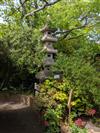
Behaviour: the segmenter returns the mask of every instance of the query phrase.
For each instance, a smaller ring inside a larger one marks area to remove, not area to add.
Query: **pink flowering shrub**
[[[79,118],[76,120],[75,121],[76,126],[81,127],[82,125],[82,120],[83,119]]]
[[[95,115],[96,111],[95,109],[89,109],[87,112],[88,115],[93,116]]]
[[[85,125],[87,123],[80,118],[79,117],[76,121],[75,119],[75,125],[81,128],[83,128]]]

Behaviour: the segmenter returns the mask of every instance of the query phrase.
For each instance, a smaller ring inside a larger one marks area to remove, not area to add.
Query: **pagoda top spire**
[[[47,15],[46,24],[44,26],[41,30],[41,32],[45,33],[46,32],[55,32],[57,30],[53,28],[50,28],[50,24],[51,20],[50,15]]]

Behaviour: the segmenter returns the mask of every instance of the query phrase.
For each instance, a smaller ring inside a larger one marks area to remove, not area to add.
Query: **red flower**
[[[81,127],[83,126],[83,122],[81,118],[77,118],[79,119],[75,120],[75,124],[80,127]]]
[[[93,116],[96,112],[96,110],[94,109],[89,109],[87,112],[88,115]]]
[[[45,119],[44,124],[45,126],[49,126],[48,120],[47,122]]]

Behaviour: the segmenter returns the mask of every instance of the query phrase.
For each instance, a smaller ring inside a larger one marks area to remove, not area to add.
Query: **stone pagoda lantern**
[[[48,28],[50,27],[46,24],[41,30],[41,31],[43,34],[43,36],[41,40],[43,44],[43,52],[45,53],[45,57],[43,63],[43,69],[36,75],[36,79],[37,78],[42,81],[48,78],[48,77],[52,77],[53,76],[53,72],[51,71],[51,67],[54,63],[54,58],[57,52],[57,51],[58,50],[54,49],[53,45],[56,41],[57,43],[57,38],[56,38],[51,34],[55,32],[55,29]]]

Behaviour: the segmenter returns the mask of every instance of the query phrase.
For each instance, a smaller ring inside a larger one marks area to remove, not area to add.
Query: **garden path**
[[[38,112],[35,112],[37,111],[31,109],[29,105],[25,105],[24,103],[20,103],[12,100],[10,101],[2,101],[0,98],[0,133],[43,133],[43,128],[40,121],[40,117],[39,117]]]

